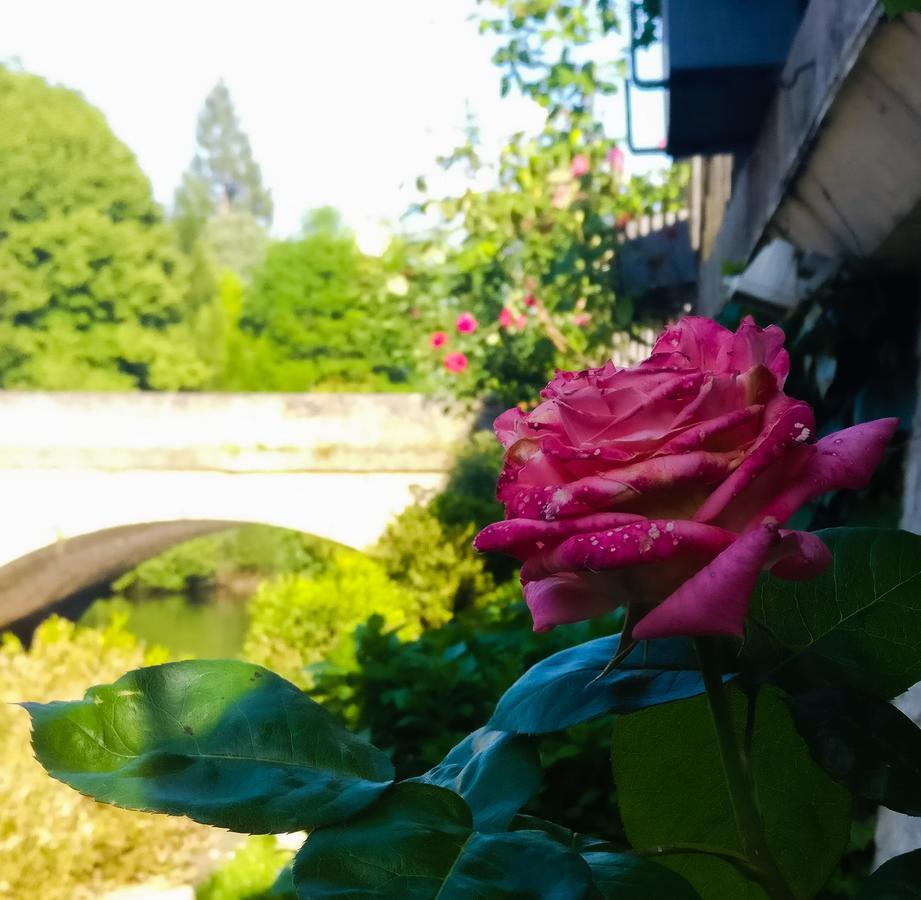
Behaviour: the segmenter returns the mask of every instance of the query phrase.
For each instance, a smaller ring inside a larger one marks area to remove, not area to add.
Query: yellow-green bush
[[[242,654],[245,659],[264,665],[302,686],[309,686],[310,678],[304,667],[324,660],[333,659],[346,666],[354,657],[353,631],[373,614],[380,614],[388,627],[408,639],[418,636],[422,629],[417,599],[412,593],[393,582],[381,566],[363,554],[354,551],[340,550],[334,553],[328,568],[315,575],[285,575],[263,583],[249,602],[250,623]]]
[[[391,523],[370,553],[383,567],[387,575],[414,597],[417,618],[426,627],[438,627],[449,621],[454,613],[476,604],[477,599],[489,593],[494,587],[493,578],[484,570],[484,559],[473,550],[472,543],[477,528],[472,524],[443,525],[431,507],[419,504],[407,508]]]
[[[233,855],[196,890],[196,900],[259,900],[267,895],[275,882],[281,868],[291,860],[293,852],[280,847],[274,835],[256,835],[248,838]]]
[[[146,650],[118,621],[103,629],[83,628],[53,617],[40,626],[28,651],[13,636],[5,635],[0,646],[0,890],[0,897],[52,900],[89,900],[121,886],[144,882],[158,876],[178,882],[191,877],[206,862],[210,850],[227,842],[224,833],[185,820],[118,809],[96,803],[50,778],[32,756],[27,712],[12,704],[22,700],[42,701],[79,698],[92,684],[110,682],[129,669],[162,661],[162,654]]]

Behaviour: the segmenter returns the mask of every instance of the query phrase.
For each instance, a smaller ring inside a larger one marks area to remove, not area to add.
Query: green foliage
[[[454,462],[445,487],[432,501],[429,508],[433,514],[443,526],[473,526],[477,531],[504,517],[504,509],[496,498],[496,481],[502,467],[504,451],[492,432],[483,430],[474,433],[467,444],[459,452]]]
[[[536,830],[504,834],[482,834],[474,831],[471,812],[459,796],[443,788],[420,784],[404,784],[395,787],[367,813],[339,828],[321,829],[313,833],[295,859],[294,876],[300,899],[339,896],[370,896],[418,900],[459,900],[476,896],[510,900],[527,897],[536,900],[574,900],[588,896],[591,879],[589,868],[579,856]]]
[[[505,692],[499,701],[491,721],[493,727],[518,733],[539,734],[558,731],[612,713],[625,713],[697,695],[704,691],[693,649],[687,639],[664,639],[638,646],[615,668],[603,677],[598,676],[619,650],[620,634],[593,640],[561,651],[533,666]]]
[[[891,699],[921,680],[921,663],[913,641],[905,638],[914,633],[921,608],[921,537],[906,532],[880,529],[832,529],[818,533],[834,553],[833,565],[823,574],[807,581],[784,583],[768,575],[763,575],[752,601],[750,617],[752,625],[747,636],[747,654],[753,664],[774,673],[777,679],[798,685],[806,674]]]
[[[213,873],[196,891],[196,900],[267,900],[272,896],[270,892],[280,869],[290,861],[292,853],[279,847],[274,836],[259,836],[250,837],[233,855],[229,860]]]
[[[93,900],[115,889],[161,877],[180,880],[192,877],[204,856],[221,842],[220,834],[183,819],[170,819],[102,806],[49,778],[33,757],[30,746],[28,716],[14,704],[24,699],[43,702],[80,696],[91,684],[110,681],[126,670],[162,660],[159,652],[147,651],[117,622],[104,629],[88,629],[53,617],[40,624],[27,651],[9,634],[0,641],[0,784],[0,894],[13,898],[40,897],[44,900]]]
[[[862,692],[837,689],[820,689],[789,699],[795,725],[806,741],[815,760],[828,775],[858,796],[911,816],[921,815],[921,731],[915,723],[891,704]]]
[[[448,788],[463,798],[471,810],[474,828],[481,832],[505,831],[518,811],[536,792],[540,784],[540,759],[532,742],[522,736],[485,727],[475,731],[449,752],[439,764],[415,780],[419,782]]]
[[[472,548],[475,527],[445,527],[430,506],[414,504],[398,515],[388,526],[376,545],[368,553],[377,561],[392,581],[414,598],[421,623],[428,627],[438,626],[448,621],[455,612],[469,607],[493,588],[492,577],[485,571],[484,560]]]
[[[376,339],[380,320],[394,315],[385,302],[384,274],[379,262],[360,253],[353,237],[321,210],[309,221],[303,237],[270,245],[262,264],[256,271],[242,301],[241,326],[245,335],[228,361],[228,387],[235,389],[284,390],[386,390],[405,386],[409,376],[405,362],[395,357],[390,346]],[[249,384],[244,378],[260,377],[267,380]]]
[[[921,850],[916,850],[890,859],[876,870],[865,883],[857,900],[915,900],[918,896],[918,886],[921,881]]]
[[[877,418],[898,414],[901,430],[887,450],[870,486],[860,491],[844,490],[831,492],[815,500],[797,516],[796,527],[813,529],[844,526],[897,527],[900,518],[903,486],[903,461],[916,401],[916,387],[913,369],[905,361],[914,358],[918,318],[914,282],[901,276],[883,275],[872,267],[851,263],[793,310],[781,313],[734,302],[725,307],[719,321],[734,328],[745,314],[753,314],[762,325],[778,324],[785,332],[791,353],[791,371],[784,388],[787,394],[808,402],[815,412],[818,429],[822,435]]]
[[[921,11],[921,0],[883,0],[883,6],[887,14],[890,18],[903,13],[915,11]]]
[[[128,808],[184,815],[200,822],[242,832],[259,833],[298,831],[345,819],[372,803],[389,784],[394,769],[384,754],[345,731],[337,721],[293,685],[261,667],[228,659],[170,663],[128,672],[111,685],[93,687],[81,701],[23,704],[33,719],[33,748],[40,762],[52,776],[101,801]]]
[[[607,620],[557,628],[551,634],[535,635],[517,583],[508,582],[474,608],[440,628],[424,631],[416,641],[402,641],[375,617],[357,632],[356,666],[331,663],[317,667],[313,693],[325,706],[390,753],[400,778],[418,776],[439,762],[453,747],[490,718],[497,700],[523,670],[553,652],[612,629]],[[605,719],[541,739],[540,752],[545,771],[543,788],[531,806],[538,815],[606,833],[617,833],[617,820],[611,813],[611,779],[606,743],[609,725]]]
[[[198,148],[190,172],[186,187],[190,194],[188,207],[202,206],[202,195],[207,197],[211,214],[228,212],[232,210],[244,210],[265,226],[271,223],[273,208],[271,196],[262,183],[261,171],[253,156],[248,136],[241,128],[229,91],[223,81],[219,81],[207,97],[198,119],[196,134]]]
[[[314,575],[285,575],[263,583],[249,602],[250,624],[242,652],[246,659],[272,666],[297,684],[310,684],[311,678],[305,667],[326,660],[334,660],[347,667],[354,664],[354,648],[352,632],[374,614],[381,616],[388,626],[407,638],[418,635],[426,608],[415,597],[394,583],[377,563],[360,553],[343,549],[335,551],[327,568]]]
[[[21,388],[120,390],[131,388],[178,389],[200,387],[209,375],[207,364],[198,356],[188,306],[189,272],[169,230],[161,223],[147,181],[130,152],[113,136],[101,114],[74,92],[0,67],[0,185],[0,385]]]
[[[656,706],[615,720],[612,742],[612,756],[621,814],[633,846],[704,844],[714,852],[740,856],[743,848],[727,789],[712,719],[704,697]],[[807,748],[795,730],[782,698],[773,690],[761,690],[756,701],[747,701],[740,691],[730,690],[731,708],[738,741],[744,741],[768,846],[797,897],[812,897],[829,876],[844,849],[850,826],[850,801],[847,792],[831,781],[811,760]],[[662,860],[688,879],[704,897],[764,897],[729,861],[702,854],[676,854]],[[746,717],[753,716],[750,731],[746,731]]]

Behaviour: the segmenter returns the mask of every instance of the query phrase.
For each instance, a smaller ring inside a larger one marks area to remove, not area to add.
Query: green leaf
[[[622,818],[632,846],[703,845],[724,853],[738,855],[742,852],[706,698],[699,697],[650,709],[615,719],[612,756]],[[749,758],[767,842],[779,866],[798,897],[812,897],[833,870],[847,842],[850,824],[850,796],[817,767],[794,727],[780,693],[772,688],[763,688],[757,697]],[[765,898],[759,887],[746,880],[730,862],[699,853],[663,856],[662,863],[682,874],[704,897]],[[730,701],[740,743],[745,733],[747,702],[742,692],[730,687]]]
[[[402,783],[393,787],[372,807],[347,823],[313,831],[295,860],[294,877],[300,899],[332,897],[380,897],[407,900],[466,900],[473,897],[572,900],[589,896],[591,884],[589,868],[578,855],[539,832],[525,831],[501,834],[482,834],[474,831],[471,811],[460,797],[444,788],[416,783]]]
[[[281,869],[275,881],[269,890],[267,896],[267,900],[297,900],[296,888],[294,884],[293,869],[293,864],[290,863]]]
[[[921,896],[921,850],[916,850],[890,859],[869,876],[864,883],[858,896],[858,900],[918,900]]]
[[[704,690],[691,643],[683,639],[654,641],[637,647],[617,668],[603,678],[597,678],[618,649],[619,635],[594,640],[556,653],[532,667],[501,697],[490,723],[493,728],[520,733],[537,734],[558,731],[609,713],[624,713],[696,695]]]
[[[882,529],[830,529],[818,533],[834,554],[833,565],[819,577],[802,582],[788,582],[763,575],[751,604],[746,656],[764,670],[779,673],[777,677],[796,678],[797,669],[808,669],[811,679],[817,677],[889,698],[904,692],[921,678],[921,537],[903,531]]]
[[[893,17],[901,13],[915,11],[921,11],[921,0],[882,0],[884,9],[889,17]]]
[[[442,762],[414,781],[436,785],[452,790],[464,799],[472,811],[474,826],[480,832],[504,831],[515,814],[539,789],[541,777],[540,757],[533,742],[522,736],[494,730],[484,727],[471,734],[449,752]]]
[[[126,674],[111,685],[92,687],[81,701],[24,705],[33,719],[33,747],[40,762],[53,777],[98,800],[128,808],[186,816],[203,823],[247,833],[289,832],[339,821],[369,806],[391,783],[394,768],[385,754],[344,729],[334,718],[293,685],[259,666],[228,660],[193,660],[140,669]]]
[[[604,900],[649,900],[653,898],[667,898],[671,900],[700,900],[699,894],[683,877],[676,872],[659,864],[635,855],[602,851],[592,851],[581,854],[589,865],[595,885]]]
[[[687,881],[674,871],[636,854],[613,852],[612,845],[603,839],[578,833],[558,824],[527,815],[518,815],[512,821],[512,830],[540,830],[556,841],[578,852],[589,865],[595,886],[602,898],[618,898],[622,900],[645,900],[662,897],[671,900],[699,900],[699,896]]]
[[[823,689],[790,698],[789,703],[795,725],[808,744],[813,757],[826,773],[853,792],[896,811],[915,816],[921,815],[921,731],[914,722],[889,703],[861,692],[836,689]]]

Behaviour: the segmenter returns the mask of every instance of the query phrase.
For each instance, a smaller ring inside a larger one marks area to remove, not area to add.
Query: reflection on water
[[[95,626],[104,624],[116,616],[125,616],[128,630],[150,645],[158,645],[166,648],[173,657],[225,658],[237,656],[242,646],[247,626],[246,604],[238,597],[221,596],[216,592],[195,592],[194,596],[176,593],[129,599],[118,597],[100,600],[93,603],[80,619],[81,623]]]

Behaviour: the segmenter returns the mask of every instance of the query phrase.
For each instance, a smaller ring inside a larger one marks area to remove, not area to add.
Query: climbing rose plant
[[[397,782],[388,754],[348,731],[297,687],[264,668],[239,661],[195,660],[138,669],[74,702],[29,703],[35,754],[51,775],[101,802],[188,818],[241,833],[311,832],[291,867],[280,872],[271,897],[502,898],[809,898],[820,892],[846,848],[854,796],[912,815],[921,815],[921,731],[888,702],[921,678],[921,538],[895,530],[841,528],[810,535],[787,526],[797,509],[824,490],[865,486],[896,426],[891,418],[863,424],[817,440],[811,410],[782,392],[788,363],[781,332],[744,322],[735,334],[704,319],[687,318],[665,331],[648,360],[630,369],[603,368],[558,374],[531,413],[510,409],[495,425],[507,453],[498,491],[508,517],[478,535],[479,549],[509,552],[523,561],[522,582],[538,630],[605,613],[621,618],[623,631],[558,652],[530,669],[501,697],[489,722],[459,743],[440,764],[419,777]],[[526,814],[541,783],[540,736],[607,715],[613,719],[611,752],[624,840],[602,840]],[[921,879],[921,850],[897,857],[867,878],[860,898],[888,898]]]

